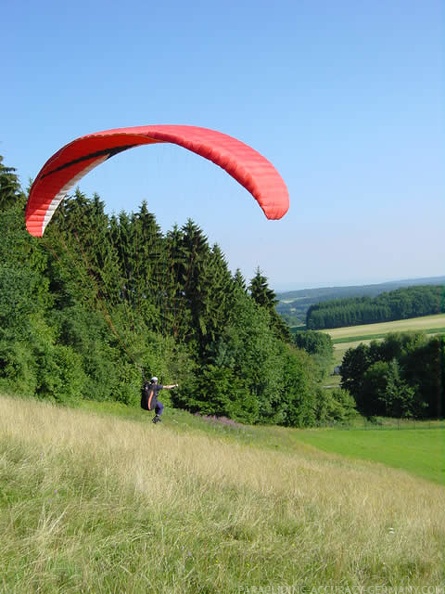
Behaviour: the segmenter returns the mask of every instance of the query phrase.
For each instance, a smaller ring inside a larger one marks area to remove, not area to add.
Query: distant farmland
[[[381,323],[322,330],[331,336],[334,346],[335,365],[339,365],[343,358],[344,354],[349,348],[358,346],[359,342],[367,344],[373,340],[379,340],[384,338],[387,334],[397,332],[424,332],[428,334],[436,334],[445,333],[445,314],[440,314],[429,316]]]
[[[310,306],[327,301],[349,298],[366,297],[375,298],[382,293],[396,290],[400,288],[412,287],[420,285],[445,285],[445,276],[437,277],[394,281],[385,283],[359,286],[314,288],[277,293],[278,300],[277,311],[284,318],[291,328],[296,329],[302,329],[305,324],[307,312]]]

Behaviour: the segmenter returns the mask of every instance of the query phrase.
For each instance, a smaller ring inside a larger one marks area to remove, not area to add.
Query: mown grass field
[[[380,462],[391,467],[407,470],[413,474],[441,484],[445,486],[445,424],[437,422],[412,425],[402,423],[398,426],[369,429],[354,428],[341,430],[335,429],[306,430],[299,432],[299,439],[324,451],[337,453],[348,457]]]
[[[361,340],[361,338],[382,337],[391,332],[397,332],[420,331],[430,333],[434,333],[445,332],[445,313],[435,315],[381,323],[345,327],[326,330],[330,335],[335,344],[345,339],[356,340]]]
[[[407,332],[418,331],[432,334],[445,333],[445,314],[435,315],[389,322],[329,329],[324,331],[331,336],[334,346],[334,365],[340,365],[346,351],[350,348],[354,348],[361,343],[368,344],[373,340],[379,340],[384,338],[388,333],[397,332]]]
[[[208,422],[168,408],[163,425],[155,426],[144,411],[95,404],[84,409],[63,408],[29,400],[0,397],[0,592],[15,593],[148,593],[309,592],[312,588],[371,589],[388,592],[402,588],[437,588],[436,592],[443,592],[445,537],[445,486],[419,476],[420,456],[408,472],[382,464],[332,453],[314,447],[317,435],[326,443],[327,431],[311,432],[269,427],[244,427]],[[369,439],[373,432],[362,431],[362,445],[367,441],[369,451],[395,452],[396,441],[387,440],[384,447]],[[435,451],[439,430],[430,429],[422,435],[422,453]],[[409,432],[413,443],[419,443],[417,429],[392,432],[406,445]],[[359,431],[350,448],[358,448]]]

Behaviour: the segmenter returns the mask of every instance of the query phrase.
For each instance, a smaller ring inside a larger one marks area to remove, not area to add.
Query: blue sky
[[[222,249],[233,272],[238,268],[250,280],[259,266],[273,290],[368,283],[445,274],[444,123],[443,3],[438,0],[237,0],[218,1],[84,0],[67,3],[54,0],[2,0],[0,48],[2,71],[0,150],[6,165],[15,167],[25,187],[53,152],[76,137],[108,128],[165,123],[202,125],[235,136],[264,154],[282,174],[290,192],[291,208],[281,221],[268,221],[249,194],[218,167],[178,147],[168,145],[137,148],[113,158],[80,181],[79,188],[90,196],[97,191],[110,212],[135,211],[145,199],[164,232],[191,219]]]

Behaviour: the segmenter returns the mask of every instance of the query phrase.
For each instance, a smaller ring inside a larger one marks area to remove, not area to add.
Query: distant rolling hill
[[[305,324],[307,310],[312,305],[324,301],[352,297],[361,297],[365,296],[374,297],[382,293],[405,287],[421,285],[438,285],[445,284],[445,276],[431,277],[416,279],[408,279],[375,284],[358,286],[328,287],[297,290],[277,293],[277,298],[279,302],[276,307],[277,311],[291,327]]]

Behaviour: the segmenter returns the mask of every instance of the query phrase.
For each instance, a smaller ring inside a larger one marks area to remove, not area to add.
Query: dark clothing
[[[145,383],[142,389],[141,400],[141,407],[145,410],[152,411],[154,409],[157,415],[161,415],[164,408],[162,404],[158,399],[158,393],[162,390],[164,386],[160,384]]]

